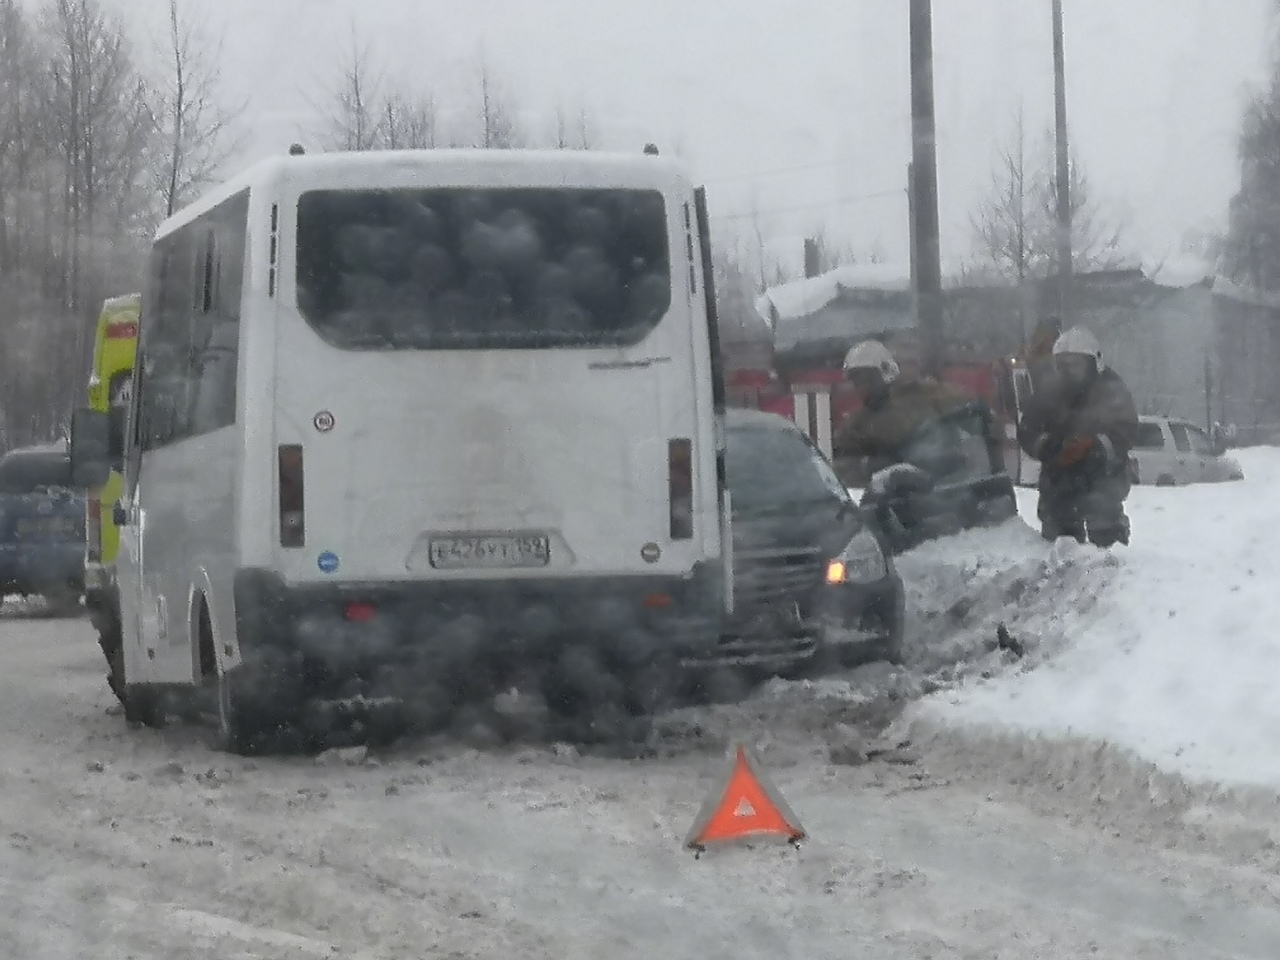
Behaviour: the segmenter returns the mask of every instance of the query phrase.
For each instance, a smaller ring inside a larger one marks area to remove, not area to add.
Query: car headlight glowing
[[[867,584],[878,582],[887,575],[887,566],[883,552],[877,540],[870,530],[863,528],[849,543],[839,555],[828,563],[826,578],[827,584],[840,584],[848,582]]]

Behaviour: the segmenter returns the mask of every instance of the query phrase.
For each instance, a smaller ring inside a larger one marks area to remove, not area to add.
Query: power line
[[[846,165],[854,166],[861,162],[860,158],[844,157],[773,168],[751,172],[742,172],[706,179],[708,185],[758,179],[797,172],[835,167]],[[881,130],[902,127],[910,127],[912,121],[910,115],[901,117],[883,118]],[[939,138],[943,138],[951,131],[946,127],[940,127],[938,131]]]
[[[734,174],[707,180],[708,185],[757,179],[796,172],[833,167],[848,164],[852,165],[856,162],[852,157],[831,160],[814,162],[791,166],[774,168],[761,171]]]
[[[755,211],[716,215],[711,218],[719,221],[740,220],[811,209],[861,204],[868,201],[901,195],[905,193],[905,187],[873,193],[835,198],[809,203],[778,207]]]

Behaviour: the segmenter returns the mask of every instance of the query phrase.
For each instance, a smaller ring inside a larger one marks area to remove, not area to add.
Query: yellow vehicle
[[[108,412],[115,407],[127,407],[132,393],[132,380],[138,341],[141,304],[141,294],[130,294],[106,299],[97,324],[94,345],[93,362],[88,389],[89,406],[95,411]],[[122,494],[123,478],[118,464],[103,487],[88,491],[86,502],[85,599],[90,616],[101,632],[103,612],[113,621],[115,616],[114,579],[112,572],[119,545],[119,532],[112,518],[112,507]]]

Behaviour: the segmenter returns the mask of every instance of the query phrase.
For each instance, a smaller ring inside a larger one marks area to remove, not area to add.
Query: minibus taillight
[[[283,548],[299,548],[305,546],[303,447],[297,444],[278,446],[280,544]]]
[[[692,468],[692,443],[690,439],[669,439],[668,450],[670,539],[675,540],[687,540],[693,537],[693,491]]]
[[[354,601],[347,603],[345,610],[345,618],[351,623],[367,623],[376,619],[378,610],[375,604],[368,602]]]

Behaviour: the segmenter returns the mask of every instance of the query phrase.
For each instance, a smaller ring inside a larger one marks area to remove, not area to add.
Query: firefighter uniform
[[[845,371],[853,377],[865,376],[863,406],[845,419],[837,429],[832,440],[833,461],[842,480],[852,487],[864,482],[867,474],[900,462],[902,447],[921,427],[972,402],[972,398],[959,388],[927,378],[907,380],[900,378],[898,365],[886,348],[877,341],[868,341],[854,347],[846,357]]]
[[[1058,370],[1037,389],[1019,425],[1018,438],[1024,452],[1041,463],[1038,514],[1044,539],[1053,540],[1065,535],[1103,547],[1129,542],[1130,527],[1123,505],[1130,491],[1129,455],[1136,439],[1138,418],[1133,397],[1119,375],[1104,366],[1099,343],[1087,329],[1078,327],[1064,333],[1053,347]]]

